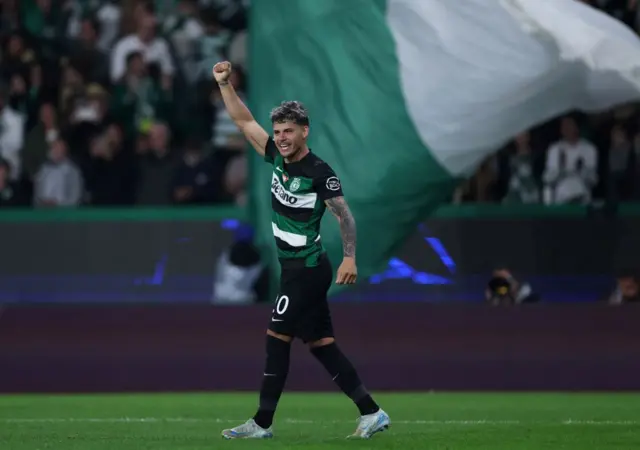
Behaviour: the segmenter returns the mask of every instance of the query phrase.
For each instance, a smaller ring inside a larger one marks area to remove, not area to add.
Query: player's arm
[[[356,245],[356,225],[355,220],[345,199],[343,196],[338,196],[324,201],[328,209],[336,218],[339,224],[343,248],[343,256],[346,258],[353,258],[355,261]]]
[[[337,271],[336,284],[351,284],[355,283],[357,278],[356,258],[356,223],[353,215],[344,197],[340,181],[328,165],[322,168],[322,175],[317,178],[316,189],[320,198],[323,200],[327,208],[338,221],[341,235],[343,251],[343,260]]]
[[[264,156],[266,147],[269,137],[268,133],[258,124],[250,111],[237,94],[231,83],[228,80],[232,70],[230,62],[220,62],[215,65],[213,69],[213,74],[220,89],[227,112],[236,125],[259,154]]]

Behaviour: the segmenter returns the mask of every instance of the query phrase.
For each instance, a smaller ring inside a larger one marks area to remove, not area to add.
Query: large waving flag
[[[269,110],[283,100],[300,100],[309,108],[311,120],[310,148],[333,166],[342,181],[344,192],[358,222],[357,260],[361,278],[379,270],[414,227],[449,196],[460,178],[469,175],[483,159],[519,132],[569,110],[597,111],[640,98],[640,39],[620,22],[576,0],[253,0],[251,22],[250,97],[253,114],[270,131]],[[269,168],[257,158],[252,160],[254,205],[260,235],[267,248],[274,249],[270,223]],[[341,240],[334,218],[324,217],[321,235],[335,265],[341,259]]]

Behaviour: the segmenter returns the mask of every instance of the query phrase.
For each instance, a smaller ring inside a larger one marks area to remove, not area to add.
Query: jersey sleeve
[[[341,181],[332,169],[325,163],[320,171],[318,176],[314,178],[315,191],[320,199],[324,201],[333,198],[343,196]]]
[[[265,162],[272,164],[275,162],[275,158],[277,153],[277,148],[275,143],[272,137],[269,137],[267,143],[265,147],[265,151],[264,158]]]

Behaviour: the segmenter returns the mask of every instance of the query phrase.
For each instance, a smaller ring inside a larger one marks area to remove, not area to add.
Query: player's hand
[[[226,83],[230,76],[232,70],[232,66],[230,62],[224,61],[225,62],[220,62],[214,65],[213,70],[213,75],[217,83]]]
[[[350,257],[345,257],[342,262],[338,269],[337,273],[336,284],[355,284],[357,277],[357,269],[355,259]]]

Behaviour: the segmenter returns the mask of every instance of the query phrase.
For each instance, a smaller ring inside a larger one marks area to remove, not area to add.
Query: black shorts
[[[329,337],[334,337],[333,327],[328,302],[327,294],[333,279],[332,268],[327,256],[323,255],[318,266],[312,267],[294,267],[289,264],[282,265],[280,288],[274,307],[268,328],[273,332],[298,338],[306,343]]]

